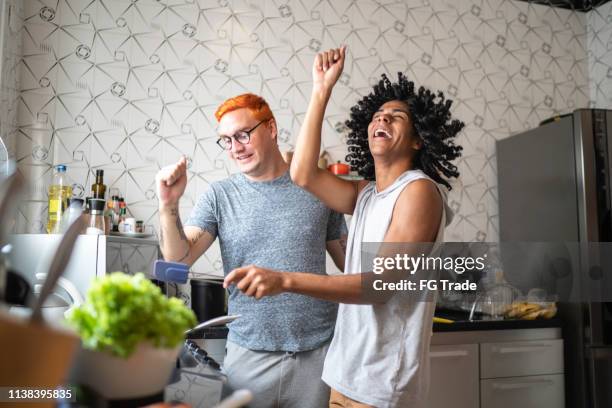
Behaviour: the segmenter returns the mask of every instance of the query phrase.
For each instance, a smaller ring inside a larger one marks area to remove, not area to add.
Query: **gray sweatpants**
[[[279,352],[257,351],[248,350],[228,341],[227,346],[227,354],[224,360],[223,371],[228,377],[228,382],[223,389],[223,398],[238,389],[250,389],[254,395],[253,401],[249,404],[249,408],[316,408],[327,407],[329,403],[330,389],[321,379],[322,370],[329,343],[315,350],[302,352]]]

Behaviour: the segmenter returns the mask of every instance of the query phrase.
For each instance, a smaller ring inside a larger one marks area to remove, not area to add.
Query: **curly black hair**
[[[451,120],[450,108],[452,104],[452,100],[446,100],[442,91],[436,94],[421,86],[415,94],[414,83],[410,81],[400,71],[397,83],[392,83],[385,74],[372,91],[351,108],[350,119],[345,122],[350,131],[347,142],[349,154],[345,158],[352,168],[357,170],[359,175],[368,180],[375,180],[375,168],[374,161],[368,146],[368,126],[373,116],[384,103],[395,100],[404,101],[408,106],[414,130],[422,142],[422,146],[415,158],[415,168],[420,169],[435,181],[446,186],[450,191],[451,187],[446,178],[458,177],[459,173],[456,166],[450,162],[461,155],[462,146],[455,145],[453,138],[465,127],[463,122],[455,119]]]

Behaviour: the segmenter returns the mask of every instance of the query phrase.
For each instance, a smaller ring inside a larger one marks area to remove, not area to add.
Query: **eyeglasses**
[[[232,146],[232,138],[238,143],[243,144],[249,144],[250,142],[251,133],[261,124],[265,122],[270,119],[264,119],[256,124],[255,126],[248,130],[244,131],[238,131],[232,136],[220,136],[216,143],[224,150],[231,150]]]

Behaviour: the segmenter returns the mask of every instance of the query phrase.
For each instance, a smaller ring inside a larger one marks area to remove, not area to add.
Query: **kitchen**
[[[0,146],[0,164],[8,169],[10,156],[29,186],[19,204],[10,233],[35,234],[31,249],[47,245],[48,191],[55,165],[65,165],[74,198],[88,197],[98,169],[102,170],[107,199],[123,195],[129,217],[142,222],[145,239],[109,235],[80,237],[73,254],[95,263],[89,276],[65,276],[81,289],[106,271],[147,272],[158,255],[155,241],[159,220],[154,177],[162,167],[187,157],[188,184],[178,211],[185,220],[209,185],[238,171],[217,144],[215,109],[226,98],[249,91],[263,96],[270,104],[277,118],[279,149],[292,152],[305,114],[311,82],[310,67],[315,53],[347,43],[348,59],[323,123],[323,144],[328,164],[345,161],[347,130],[344,124],[351,106],[370,89],[381,73],[405,72],[412,81],[443,92],[454,101],[452,114],[467,124],[456,140],[464,149],[457,163],[460,176],[453,184],[447,201],[457,216],[445,231],[447,242],[490,243],[509,241],[580,241],[579,234],[538,234],[537,216],[528,236],[520,234],[529,224],[520,223],[516,214],[526,213],[525,202],[514,198],[517,156],[528,170],[528,147],[502,146],[502,140],[538,127],[542,121],[583,108],[612,109],[610,2],[582,10],[582,2],[526,2],[510,0],[469,1],[319,2],[315,7],[292,0],[286,3],[234,1],[3,1],[2,62],[0,135],[9,152],[4,157]],[[491,320],[477,323],[435,324],[432,340],[432,405],[505,406],[494,397],[535,392],[533,399],[517,403],[547,406],[608,407],[605,383],[610,381],[609,351],[599,347],[600,358],[578,378],[563,376],[580,370],[567,357],[577,353],[583,341],[570,336],[573,318],[563,320],[562,312],[554,318],[529,321]],[[220,251],[216,244],[191,268],[192,281],[224,275]],[[547,167],[564,162],[543,145],[534,151]],[[179,298],[191,304],[192,282],[171,286]],[[540,353],[516,354],[524,341],[537,343]],[[537,387],[524,382],[509,384],[499,379],[538,380]],[[473,375],[454,376],[448,367],[460,367]],[[23,268],[36,271],[36,259],[21,256],[30,263]],[[571,127],[588,120],[574,113]],[[551,124],[562,129],[567,117]],[[332,259],[327,259],[328,270],[336,270]],[[564,223],[555,218],[546,228]],[[439,314],[451,320],[469,318]],[[213,338],[224,330],[209,330]],[[543,387],[553,394],[537,392]],[[539,194],[537,185],[529,193]]]

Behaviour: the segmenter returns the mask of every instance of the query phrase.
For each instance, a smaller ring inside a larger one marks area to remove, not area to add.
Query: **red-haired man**
[[[306,271],[316,274],[325,274],[325,249],[330,253],[339,267],[343,268],[344,254],[340,240],[347,231],[342,215],[329,209],[313,195],[298,187],[291,181],[288,164],[283,160],[277,142],[277,125],[270,108],[263,98],[252,94],[243,94],[225,101],[217,110],[219,145],[237,165],[240,172],[213,184],[199,199],[184,227],[179,217],[178,204],[187,184],[186,159],[160,170],[157,179],[160,220],[160,246],[165,259],[191,264],[203,254],[218,236],[225,275],[235,268],[253,264],[284,271]],[[251,407],[319,407],[328,405],[329,389],[320,379],[325,355],[333,332],[337,308],[333,303],[295,294],[286,294],[259,302],[233,287],[229,294],[228,306],[230,314],[240,314],[241,318],[230,324],[224,369],[229,378],[226,392],[239,388],[247,388],[254,392],[255,400]]]

